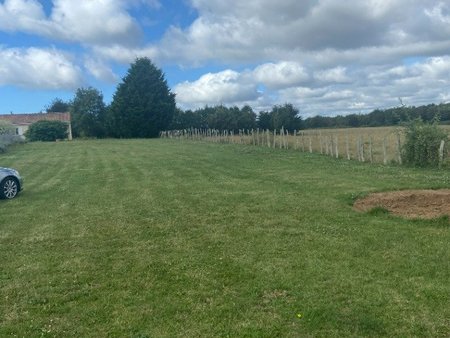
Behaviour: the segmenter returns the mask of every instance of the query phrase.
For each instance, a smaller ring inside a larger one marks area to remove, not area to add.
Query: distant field
[[[25,144],[0,155],[0,165],[18,168],[25,178],[25,190],[16,200],[0,202],[0,337],[39,337],[328,337],[364,336],[371,337],[450,336],[450,227],[448,219],[407,221],[381,213],[355,213],[351,205],[355,198],[370,192],[411,188],[449,188],[450,172],[368,164],[282,149],[229,144],[167,140],[102,140]]]
[[[394,162],[398,162],[398,140],[402,146],[404,139],[403,127],[368,127],[364,128],[321,129],[320,129],[314,130],[305,130],[300,133],[300,144],[304,144],[309,145],[309,139],[312,138],[313,151],[320,152],[325,153],[327,149],[326,143],[328,143],[328,153],[333,147],[333,154],[336,155],[336,142],[338,146],[338,156],[345,158],[348,156],[352,159],[362,160],[357,151],[362,143],[364,150],[364,161],[382,163],[386,160],[387,163]],[[450,135],[450,126],[440,126]]]
[[[211,135],[206,131],[200,131],[203,135],[194,135],[193,138],[198,139],[207,140],[218,143],[233,143],[258,145],[266,147],[283,148],[289,148],[305,152],[313,152],[328,155],[332,157],[350,159],[365,162],[381,163],[385,164],[392,163],[401,163],[401,151],[405,136],[403,127],[366,127],[362,128],[311,129],[287,133],[283,137],[281,129],[274,132],[255,130],[246,130],[234,135]],[[440,127],[450,135],[450,126],[444,125]],[[184,138],[184,136],[179,135],[174,138]]]

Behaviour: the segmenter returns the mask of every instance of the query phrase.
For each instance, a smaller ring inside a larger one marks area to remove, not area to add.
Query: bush
[[[28,141],[55,141],[58,139],[67,139],[67,131],[68,127],[65,122],[57,121],[48,121],[42,120],[32,124],[26,132],[25,135]]]
[[[448,142],[448,136],[443,130],[438,127],[437,123],[426,123],[419,119],[410,122],[406,129],[406,135],[405,143],[403,147],[403,158],[406,164],[407,164],[419,167],[435,167],[439,166],[439,148],[442,140]],[[445,148],[444,150],[444,156],[446,153]]]

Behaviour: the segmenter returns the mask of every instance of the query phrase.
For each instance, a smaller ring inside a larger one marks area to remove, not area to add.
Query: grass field
[[[450,228],[448,220],[408,221],[381,213],[360,214],[353,211],[351,204],[356,197],[375,191],[411,188],[449,188],[450,172],[368,164],[300,152],[259,147],[164,140],[105,140],[25,144],[0,155],[0,165],[18,168],[25,179],[25,189],[16,200],[0,201],[0,337],[266,337],[423,336],[450,337]]]

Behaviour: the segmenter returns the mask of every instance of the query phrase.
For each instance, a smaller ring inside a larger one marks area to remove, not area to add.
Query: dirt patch
[[[369,211],[377,207],[384,208],[393,214],[407,218],[420,218],[431,219],[446,215],[450,216],[450,189],[442,190],[409,190],[389,192],[371,194],[364,198],[357,200],[354,204],[354,209],[358,211]]]

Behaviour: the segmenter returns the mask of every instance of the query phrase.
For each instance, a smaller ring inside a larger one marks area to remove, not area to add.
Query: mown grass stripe
[[[449,226],[437,221],[408,221],[386,215],[359,214],[352,210],[351,203],[355,196],[381,190],[450,186],[449,172],[362,164],[294,151],[242,146],[199,143],[181,143],[169,140],[89,140],[71,142],[26,144],[0,156],[3,165],[18,168],[25,178],[25,189],[18,199],[0,202],[0,313],[0,336],[227,336],[449,336],[449,277]]]

